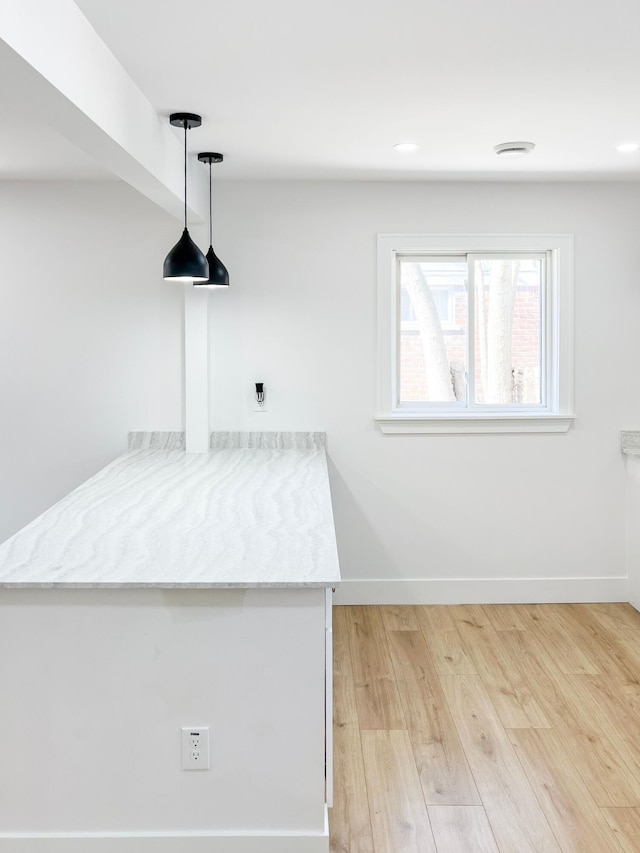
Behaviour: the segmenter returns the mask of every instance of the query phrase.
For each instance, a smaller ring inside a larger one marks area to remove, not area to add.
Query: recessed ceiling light
[[[623,153],[629,153],[637,151],[640,147],[639,143],[631,142],[627,142],[629,143],[624,143],[617,146],[617,151]]]
[[[394,145],[394,149],[398,151],[405,152],[411,152],[415,151],[419,149],[419,144],[414,142],[402,142]]]
[[[519,141],[517,142],[508,142],[497,145],[493,148],[496,154],[505,157],[517,157],[524,156],[532,152],[535,147],[535,143]]]

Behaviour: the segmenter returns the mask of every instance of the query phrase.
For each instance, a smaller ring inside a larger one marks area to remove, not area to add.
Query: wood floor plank
[[[353,675],[356,688],[356,698],[360,728],[364,730],[386,730],[405,729],[406,726],[387,643],[387,637],[379,607],[374,606],[351,606],[347,625]]]
[[[491,622],[487,615],[489,608],[486,608],[481,605],[453,605],[448,608],[456,626],[459,630],[461,624],[472,626],[476,628],[488,628],[492,627]]]
[[[439,676],[461,739],[498,846],[501,850],[537,853],[560,853],[560,849],[480,678],[476,676]]]
[[[456,630],[456,625],[451,606],[443,605],[414,605],[413,609],[419,622],[425,622],[430,630],[436,633],[447,631]]]
[[[468,654],[457,629],[450,607],[434,605],[422,605],[414,608],[417,619],[424,636],[437,673],[441,675],[455,675],[476,674],[476,669]]]
[[[526,630],[527,626],[517,608],[513,605],[506,604],[504,605],[492,605],[483,607],[486,616],[494,629],[498,631],[505,630]]]
[[[609,646],[612,656],[609,662],[607,677],[609,681],[616,685],[626,705],[640,718],[640,684],[635,680],[640,677],[640,632],[625,629],[607,631],[610,643],[614,644],[615,652]]]
[[[468,765],[460,739],[428,651],[423,635],[420,631],[403,631],[388,633],[391,655],[405,718],[424,795],[426,805],[480,805],[481,801]]]
[[[364,771],[353,678],[345,676],[334,676],[334,804],[329,813],[331,853],[374,853],[367,792]]]
[[[527,629],[537,626],[540,621],[544,621],[546,618],[550,618],[550,614],[545,614],[545,605],[537,604],[513,604],[512,608],[514,612],[523,623]],[[494,605],[486,605],[489,610]]]
[[[372,678],[365,683],[356,686],[356,700],[359,722],[360,730],[406,730],[406,724],[395,678]]]
[[[602,807],[633,806],[637,803],[636,783],[623,758],[613,744],[604,736],[596,722],[592,720],[572,694],[568,678],[560,671],[551,656],[534,631],[520,632],[504,632],[501,636],[506,648],[510,651],[513,666],[521,669],[553,729],[563,742],[567,755],[579,772],[595,802]]]
[[[637,853],[640,848],[640,809],[636,808],[611,808],[601,810],[618,842],[620,849],[626,853]]]
[[[480,806],[429,806],[428,811],[438,853],[500,853],[497,846],[484,809]]]
[[[604,674],[617,681],[627,692],[640,694],[640,671],[634,658],[629,656],[626,650],[618,644],[616,636],[609,630],[604,628],[589,606],[568,605],[559,605],[557,618],[562,619],[564,624],[584,649],[597,664],[598,674]]]
[[[569,605],[558,606],[566,624],[582,646],[597,663],[601,673],[607,677],[608,681],[618,689],[627,706],[640,716],[640,662],[636,650],[639,643],[633,642],[640,633],[632,629],[613,630],[602,628],[601,621],[596,618],[592,609],[593,605]]]
[[[348,621],[348,631],[354,680],[357,686],[364,685],[370,680],[376,678],[394,678],[391,661],[387,646],[385,630],[379,608],[375,606],[355,606],[350,609],[350,617]]]
[[[566,623],[566,612],[561,609],[562,605],[537,605],[535,611],[528,611],[531,615],[533,627],[537,636],[558,667],[564,674],[573,675],[598,675],[602,672],[596,660],[589,654],[590,650],[577,641],[575,634]]]
[[[370,811],[376,851],[380,853],[400,851],[404,853],[436,853],[436,848],[414,760],[408,733],[404,731],[366,731],[361,734]]]
[[[632,667],[634,674],[638,673],[640,676],[640,632],[633,631],[626,629],[616,630],[608,629],[607,634],[610,639],[622,652],[626,659],[625,668]]]
[[[571,690],[574,702],[579,705],[583,713],[610,743],[614,745],[618,753],[623,759],[634,779],[636,792],[636,805],[640,807],[640,719],[625,703],[616,685],[603,677],[571,677],[566,689]]]
[[[343,606],[337,606],[332,608],[333,622],[333,670],[335,675],[342,676],[353,676],[347,626],[347,608]]]
[[[595,617],[606,630],[621,630],[625,629],[636,630],[640,630],[640,613],[628,603],[596,603],[586,606],[587,611]]]
[[[334,675],[333,682],[333,721],[335,727],[356,729],[359,730],[359,723],[357,711],[355,686],[352,678],[345,676],[340,676]]]
[[[386,631],[398,631],[405,630],[410,631],[419,630],[419,626],[413,608],[405,606],[385,605],[379,607],[384,627]]]
[[[596,806],[578,772],[567,758],[562,740],[551,730],[509,730],[511,741],[548,821],[563,851],[577,851],[607,853],[618,853],[619,849],[616,839],[600,810]]]
[[[557,620],[558,614],[558,603],[542,603],[530,605],[529,604],[521,605],[523,604],[514,605],[515,610],[527,628],[536,628],[546,624],[553,624]]]
[[[358,728],[335,728],[334,733],[334,804],[329,813],[330,839],[330,853],[374,853],[374,848],[360,736]]]
[[[486,612],[482,607],[456,606],[453,611],[458,629],[471,657],[503,725],[508,728],[549,727],[550,723],[541,709],[520,669],[514,666],[502,643],[500,636],[486,617]]]

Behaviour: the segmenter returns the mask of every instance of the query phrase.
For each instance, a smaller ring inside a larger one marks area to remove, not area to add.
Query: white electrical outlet
[[[182,727],[182,770],[210,770],[209,732],[209,727]]]

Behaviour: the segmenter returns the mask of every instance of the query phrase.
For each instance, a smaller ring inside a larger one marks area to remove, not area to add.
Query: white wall
[[[325,590],[321,589],[113,590],[4,590],[0,596],[0,648],[11,651],[0,656],[0,681],[4,690],[0,711],[0,747],[3,789],[0,799],[0,849],[5,853],[73,851],[80,853],[179,853],[206,850],[210,853],[326,853],[324,790]],[[181,729],[190,726],[209,726],[210,770],[184,773],[181,764]]]
[[[618,431],[639,428],[640,402],[634,371],[640,362],[640,242],[637,238],[640,188],[637,184],[277,183],[216,183],[214,245],[231,272],[231,289],[210,294],[213,369],[212,424],[220,429],[327,429],[340,559],[345,580],[341,600],[428,600],[624,598],[625,552],[625,485]],[[161,281],[160,265],[180,225],[129,189],[115,182],[107,184],[1,184],[0,224],[3,241],[0,320],[0,539],[5,538],[123,450],[128,429],[181,429],[182,291]],[[576,300],[576,425],[567,435],[471,436],[381,436],[374,424],[375,234],[401,232],[567,232],[575,234]],[[261,415],[250,412],[252,382],[265,381],[270,411]],[[204,229],[193,228],[194,237],[206,248]]]
[[[181,224],[121,183],[37,183],[5,182],[0,184],[0,233],[2,237],[2,266],[0,274],[0,542],[5,539],[125,449],[128,429],[182,429],[182,290],[161,280],[161,266],[165,254],[179,236]]]
[[[640,359],[640,242],[637,237],[640,186],[623,184],[281,183],[219,183],[216,188],[216,250],[231,272],[231,289],[210,296],[213,370],[212,419],[215,428],[289,429],[326,428],[341,565],[345,582],[338,601],[567,600],[625,598],[625,473],[618,431],[638,428],[640,405],[636,372]],[[375,239],[378,232],[566,232],[575,234],[576,425],[567,435],[381,436],[373,422],[375,342]],[[265,381],[270,411],[262,415],[250,412],[251,388],[254,381]]]

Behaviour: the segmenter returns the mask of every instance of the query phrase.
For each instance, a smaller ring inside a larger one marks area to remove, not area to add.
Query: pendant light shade
[[[211,286],[229,286],[229,275],[225,266],[216,255],[211,245],[206,255],[206,259],[208,263],[208,280],[205,282],[194,282],[194,284],[205,284]]]
[[[208,277],[207,281],[194,281],[194,286],[222,287],[229,286],[229,275],[227,270],[223,263],[216,255],[212,245],[212,178],[211,167],[213,163],[219,163],[223,162],[223,155],[218,153],[208,152],[204,152],[197,155],[199,160],[209,165],[209,199],[210,203],[209,207],[210,219],[210,245],[206,257],[208,264]]]
[[[207,259],[191,238],[188,231],[187,218],[187,130],[201,125],[201,117],[195,114],[187,113],[175,113],[170,116],[171,125],[184,128],[184,230],[180,239],[171,250],[164,261],[162,277],[166,280],[181,281],[206,282],[209,276],[209,265]]]
[[[186,227],[180,239],[170,251],[164,262],[163,269],[163,278],[167,280],[203,282],[209,277],[209,264],[206,258],[190,236]]]

